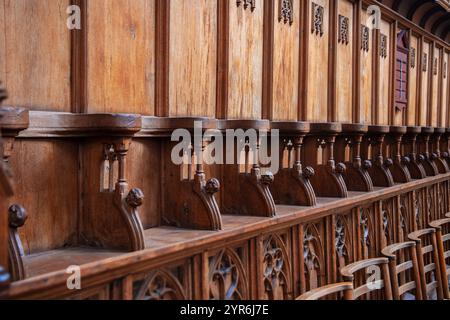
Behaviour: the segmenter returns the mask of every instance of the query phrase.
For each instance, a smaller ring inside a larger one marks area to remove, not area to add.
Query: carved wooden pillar
[[[444,128],[435,128],[435,131],[431,138],[432,153],[432,157],[435,159],[435,163],[438,169],[439,173],[443,174],[449,172],[450,170],[449,166],[446,160],[447,156],[442,152],[441,151],[441,139],[445,138],[446,129]]]
[[[316,196],[313,188],[310,182],[310,178],[314,175],[314,169],[311,167],[303,167],[302,163],[303,145],[304,139],[306,135],[310,131],[310,127],[308,123],[298,122],[272,122],[272,129],[279,130],[281,143],[280,150],[280,167],[273,183],[270,187],[275,203],[287,205],[310,206],[316,205]]]
[[[407,128],[407,132],[404,138],[404,145],[403,143],[404,154],[408,157],[410,161],[406,165],[410,173],[412,179],[422,179],[426,177],[426,173],[422,163],[423,161],[423,156],[418,153],[418,145],[417,136],[421,133],[422,129],[421,127],[411,126]]]
[[[348,197],[348,191],[343,176],[347,168],[344,163],[336,163],[334,156],[334,149],[337,135],[342,132],[342,128],[341,124],[335,123],[312,123],[310,133],[305,140],[305,151],[303,156],[305,165],[311,166],[315,170],[315,175],[310,178],[312,185],[317,196],[322,197],[331,197],[344,198]]]
[[[435,161],[436,155],[432,153],[430,148],[431,142],[431,138],[435,131],[434,127],[422,127],[422,131],[420,135],[418,140],[419,144],[419,151],[422,156],[421,160],[427,176],[435,176],[439,174],[439,171]]]
[[[342,133],[337,137],[335,154],[336,156],[336,161],[344,163],[347,169],[343,175],[346,184],[349,191],[362,191],[368,192],[373,191],[373,184],[368,171],[372,165],[371,161],[367,159],[363,161],[361,157],[361,147],[364,135],[368,132],[368,125],[356,124],[342,124]]]
[[[226,145],[225,150],[229,150],[234,149],[235,157],[234,164],[227,164],[222,167],[222,175],[223,187],[222,200],[223,206],[222,211],[227,214],[269,217],[276,216],[276,209],[273,197],[269,188],[274,183],[274,175],[270,172],[264,173],[260,166],[259,157],[259,152],[261,133],[268,132],[270,128],[270,122],[263,120],[222,120],[219,124],[220,129],[226,134],[228,143],[230,143],[230,135],[237,130],[242,130],[256,137],[256,150],[236,150],[239,143],[238,139],[233,139],[233,145]],[[244,163],[238,164],[236,160],[242,159],[241,154],[245,152],[245,161],[239,161]],[[253,158],[249,159],[252,152]],[[248,135],[245,139],[250,138]],[[248,169],[251,165],[251,170]]]
[[[389,126],[369,126],[368,134],[366,136],[363,141],[363,146],[362,151],[363,159],[372,161],[372,167],[367,169],[375,187],[390,187],[394,185],[394,180],[390,171],[390,167],[392,167],[393,163],[392,159],[386,158],[383,153],[384,149],[385,137],[389,132]]]
[[[403,138],[407,131],[407,127],[401,126],[390,126],[390,132],[386,138],[386,152],[393,160],[393,164],[390,170],[395,183],[405,183],[410,182],[412,178],[407,166],[411,160],[409,157],[402,155],[402,150]]]

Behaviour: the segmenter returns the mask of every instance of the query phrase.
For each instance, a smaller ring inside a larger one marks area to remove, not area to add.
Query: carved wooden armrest
[[[312,290],[300,296],[295,300],[311,301],[315,300],[319,300],[338,293],[343,293],[345,300],[353,300],[353,283],[349,282],[340,283],[332,284],[315,289]]]
[[[366,149],[371,145],[373,149],[372,162],[372,167],[368,169],[369,174],[373,182],[374,186],[381,187],[390,187],[394,185],[394,179],[390,170],[390,168],[394,165],[394,161],[389,158],[384,158],[383,151],[384,144],[386,143],[385,139],[387,134],[390,132],[390,126],[374,125],[368,127],[368,133],[366,143]],[[365,154],[367,155],[369,151],[365,150]]]
[[[435,229],[431,228],[426,228],[428,229],[424,229],[413,232],[408,235],[408,239],[409,239],[412,241],[416,242],[416,244],[420,245],[422,242],[421,237],[428,235],[432,235],[436,233]]]
[[[430,145],[435,129],[434,127],[422,127],[420,143],[422,147],[421,153],[422,157],[420,158],[424,168],[427,176],[435,176],[439,174],[439,170],[436,164],[436,160],[437,156],[430,149]]]
[[[26,279],[26,274],[23,261],[23,257],[25,256],[21,240],[18,231],[19,228],[23,227],[27,219],[27,214],[25,209],[19,205],[12,205],[9,209],[8,213],[9,227],[9,266],[13,281],[18,281]]]
[[[439,173],[444,174],[450,171],[449,165],[445,159],[449,157],[447,152],[441,152],[441,140],[443,136],[446,132],[446,128],[435,128],[434,133],[434,135],[432,135],[432,144],[433,148],[432,151],[432,160],[434,160],[436,165],[439,172]]]
[[[411,175],[407,166],[411,160],[408,156],[402,155],[402,146],[404,137],[407,132],[407,127],[403,126],[390,126],[390,132],[388,136],[388,141],[391,147],[391,156],[393,160],[393,164],[390,167],[390,171],[395,182],[400,183],[406,183],[412,181]]]
[[[346,281],[353,282],[354,280],[354,274],[359,271],[364,270],[370,267],[374,266],[387,265],[389,261],[387,258],[375,258],[371,259],[368,259],[356,262],[348,265],[342,268],[341,269],[341,274]]]
[[[418,126],[408,126],[407,129],[407,133],[404,139],[404,147],[406,154],[404,163],[407,167],[410,173],[412,179],[421,179],[426,178],[426,173],[424,168],[422,162],[425,158],[423,156],[418,154],[417,147],[418,142],[417,139],[418,135],[422,132],[422,128]]]

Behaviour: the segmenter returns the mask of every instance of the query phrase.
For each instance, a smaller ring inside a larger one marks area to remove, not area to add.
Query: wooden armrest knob
[[[411,159],[409,157],[405,156],[403,157],[402,158],[402,163],[403,165],[407,165],[411,163]]]
[[[373,166],[371,161],[369,160],[365,160],[363,163],[363,168],[367,170],[371,169],[372,167]]]
[[[345,164],[343,163],[338,163],[336,166],[335,171],[336,169],[336,173],[340,174],[344,174],[346,172],[347,168]]]
[[[205,186],[205,190],[208,194],[212,195],[220,191],[220,187],[221,187],[219,180],[215,178],[208,180]]]
[[[267,174],[261,175],[261,182],[263,185],[270,186],[274,181],[274,175],[270,172],[265,173]]]
[[[315,174],[315,170],[311,167],[309,166],[303,169],[303,176],[305,179],[309,179],[313,177]]]
[[[25,209],[21,206],[17,204],[13,204],[9,209],[9,226],[12,228],[19,229],[17,228],[23,227],[28,217]]]
[[[389,159],[385,159],[384,164],[384,166],[388,168],[392,166],[393,166],[394,163],[392,159],[388,158]]]
[[[126,198],[126,202],[129,206],[133,208],[137,208],[141,206],[143,203],[144,196],[143,192],[139,189],[137,188],[135,188],[131,190]]]

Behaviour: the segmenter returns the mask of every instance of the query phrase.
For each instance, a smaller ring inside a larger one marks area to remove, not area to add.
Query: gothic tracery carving
[[[264,243],[264,258],[263,262],[264,268],[264,283],[265,291],[270,301],[271,300],[283,300],[288,299],[290,280],[289,276],[290,270],[289,256],[282,239],[277,235],[272,235],[268,237]]]
[[[338,42],[343,44],[348,45],[350,36],[349,35],[350,28],[349,23],[349,18],[341,15],[339,15],[339,33]]]
[[[304,259],[305,273],[306,281],[309,286],[308,290],[316,288],[322,285],[321,280],[321,274],[323,269],[323,265],[322,260],[323,256],[322,252],[323,248],[320,237],[320,235],[315,225],[312,224],[305,227],[303,242],[303,255]]]
[[[149,301],[156,300],[183,300],[187,299],[183,287],[178,279],[173,275],[169,272],[165,270],[159,270],[152,273],[145,278],[138,291],[135,297],[136,300],[145,300]]]
[[[279,3],[279,22],[283,22],[284,24],[288,24],[292,25],[294,21],[293,13],[294,8],[293,7],[293,1],[295,0],[280,0]]]
[[[313,2],[312,5],[312,14],[311,18],[312,22],[312,33],[316,35],[318,35],[322,37],[324,33],[324,7],[321,6]]]
[[[241,300],[248,299],[248,293],[246,275],[240,257],[232,250],[226,249],[219,252],[216,256],[211,259],[210,266],[209,282],[210,284],[210,298],[216,300]]]
[[[361,49],[366,52],[368,52],[370,49],[370,44],[369,46],[370,40],[370,31],[368,27],[364,25],[362,25],[361,28]]]
[[[388,44],[388,39],[386,35],[382,34],[381,33],[380,46],[380,54],[383,59],[387,58]]]
[[[410,49],[410,54],[411,68],[415,68],[416,66],[416,49],[412,47]]]
[[[423,53],[422,58],[422,68],[423,72],[426,72],[428,69],[428,57],[427,53]]]
[[[245,10],[249,8],[249,6],[252,12],[256,9],[256,0],[237,0],[237,7],[241,7],[239,6],[243,5],[244,9]]]

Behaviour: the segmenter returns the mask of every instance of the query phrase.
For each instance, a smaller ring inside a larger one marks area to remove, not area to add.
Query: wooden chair
[[[439,258],[439,262],[443,287],[443,294],[445,299],[450,299],[450,295],[449,291],[450,281],[449,279],[450,275],[450,217],[445,219],[438,220],[430,223],[430,226],[436,230],[436,238],[438,250]]]
[[[420,277],[415,242],[410,241],[391,245],[382,250],[383,255],[389,259],[389,265],[392,291],[394,300],[422,300],[423,298],[420,282]]]
[[[443,289],[439,264],[439,258],[436,237],[436,233],[435,229],[430,228],[417,231],[410,234],[408,238],[416,243],[417,256],[419,267],[420,279],[422,290],[423,299],[426,300],[443,300]],[[434,292],[436,292],[436,296],[432,296]]]
[[[300,296],[296,300],[310,301],[317,300],[321,300],[325,298],[331,297],[337,294],[342,294],[345,301],[346,300],[353,300],[353,284],[350,282],[345,282],[339,283],[329,285],[312,290]]]
[[[341,274],[344,280],[345,281],[353,283],[354,287],[353,294],[353,299],[356,300],[365,296],[369,299],[378,300],[382,299],[389,300],[393,300],[391,285],[389,270],[389,260],[386,258],[375,258],[373,259],[369,259],[356,262],[346,266],[341,269]],[[380,272],[379,275],[381,279],[374,279],[375,281],[369,283],[369,281],[373,275],[367,278],[367,274],[361,274],[361,271],[365,272],[370,271],[369,268],[374,268],[375,276],[378,268]],[[382,298],[379,295],[380,290],[382,290]]]

